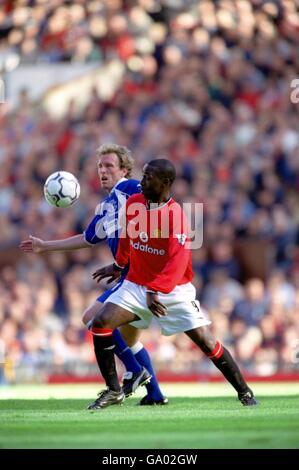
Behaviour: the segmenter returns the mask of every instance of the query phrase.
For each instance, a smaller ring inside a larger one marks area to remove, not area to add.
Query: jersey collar
[[[168,200],[163,203],[159,205],[153,205],[156,203],[152,203],[148,201],[146,201],[146,206],[147,210],[153,210],[160,209],[169,204],[172,199],[172,197],[169,197]],[[151,203],[153,206],[154,207],[150,207]]]
[[[110,194],[116,189],[119,184],[123,182],[128,180],[128,179],[124,177],[119,180],[117,182],[111,190],[109,194]]]

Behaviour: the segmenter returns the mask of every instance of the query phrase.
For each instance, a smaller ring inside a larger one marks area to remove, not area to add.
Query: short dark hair
[[[148,166],[152,167],[159,172],[159,176],[162,178],[166,178],[169,179],[171,185],[173,183],[176,177],[176,171],[175,167],[171,161],[167,159],[159,158],[161,159],[150,160],[152,161],[148,162]]]

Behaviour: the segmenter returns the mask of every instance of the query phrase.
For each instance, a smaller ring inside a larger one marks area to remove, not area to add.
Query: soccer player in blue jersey
[[[125,204],[128,197],[140,191],[140,182],[130,178],[134,162],[130,152],[126,147],[115,144],[104,144],[97,149],[98,164],[98,172],[102,188],[106,190],[109,195],[97,206],[95,216],[83,233],[65,239],[45,241],[33,236],[21,243],[20,247],[23,251],[39,253],[54,251],[74,250],[96,245],[106,240],[114,257],[118,249],[120,231],[119,216],[119,211]],[[147,395],[140,400],[140,405],[164,405],[168,403],[167,398],[163,396],[156,378],[149,355],[139,340],[140,331],[130,325],[126,325],[122,329],[122,334],[116,329],[113,334],[115,345],[114,352],[124,364],[127,370],[124,376],[122,389],[124,396],[129,397],[141,385],[146,385]],[[99,308],[99,302],[102,303],[121,286],[128,271],[125,271],[118,283],[95,300],[83,314],[83,321],[87,326],[93,319]],[[95,354],[99,365],[99,340],[98,336],[93,336]],[[87,407],[92,410],[97,408],[97,399]]]

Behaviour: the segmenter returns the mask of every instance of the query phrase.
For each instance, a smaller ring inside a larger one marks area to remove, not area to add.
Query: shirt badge
[[[177,238],[180,245],[184,246],[185,242],[187,238],[187,235],[183,234],[175,234],[176,238]]]

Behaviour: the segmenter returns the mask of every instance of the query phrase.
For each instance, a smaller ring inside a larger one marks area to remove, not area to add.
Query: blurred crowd
[[[92,270],[111,261],[110,253],[104,245],[73,252],[42,255],[19,253],[18,243],[32,234],[44,239],[64,238],[82,232],[91,218],[100,198],[104,196],[98,181],[95,152],[98,145],[107,142],[123,144],[132,150],[136,163],[135,177],[140,177],[142,164],[156,157],[170,158],[176,165],[178,176],[172,195],[181,202],[202,202],[204,209],[204,246],[194,251],[194,280],[202,306],[212,319],[215,336],[227,345],[246,372],[268,376],[279,371],[298,371],[299,365],[299,103],[291,99],[292,81],[299,77],[299,18],[294,1],[271,2],[239,0],[233,1],[203,2],[173,0],[101,1],[21,0],[14,2],[2,2],[0,9],[0,52],[17,52],[23,62],[88,61],[108,62],[116,58],[125,64],[126,70],[122,84],[109,102],[102,102],[95,89],[91,90],[89,104],[78,114],[73,100],[62,120],[54,120],[44,111],[41,103],[32,103],[26,90],[21,91],[16,111],[0,111],[0,254],[0,338],[6,343],[6,380],[16,380],[14,365],[21,365],[31,379],[36,377],[36,370],[81,373],[80,364],[84,363],[88,372],[95,370],[91,340],[81,321],[82,312],[106,287],[94,284],[91,277]],[[155,326],[143,333],[142,340],[152,356],[157,368],[180,373],[193,371],[213,373],[209,363],[184,335],[163,339]],[[43,198],[43,184],[49,174],[60,168],[76,174],[81,182],[81,199],[70,209],[51,208]]]
[[[2,0],[0,7],[0,44],[6,51],[19,54],[22,63],[43,62],[51,63],[61,61],[105,61],[115,57],[125,61],[134,56],[146,55],[153,56],[159,61],[164,59],[156,55],[157,49],[165,49],[166,61],[172,56],[186,55],[190,49],[200,52],[208,51],[211,42],[215,52],[224,53],[225,48],[219,39],[226,35],[226,44],[230,47],[238,40],[244,48],[250,47],[250,42],[258,35],[261,42],[278,38],[277,30],[288,38],[295,40],[298,32],[298,19],[296,13],[296,2],[292,0],[216,0],[81,0]],[[287,53],[283,45],[280,51],[282,56]]]

